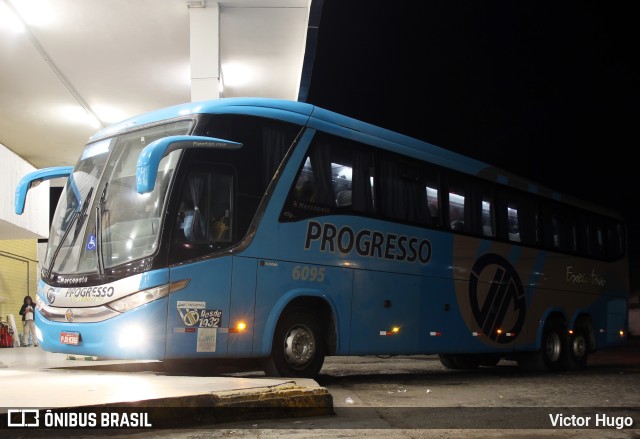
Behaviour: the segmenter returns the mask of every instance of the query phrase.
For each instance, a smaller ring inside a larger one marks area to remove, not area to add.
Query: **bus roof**
[[[274,118],[320,129],[327,128],[351,130],[376,140],[376,144],[388,150],[401,152],[417,158],[421,158],[442,166],[556,200],[569,203],[586,209],[603,213],[618,219],[623,219],[619,213],[573,197],[565,195],[534,182],[478,160],[408,136],[306,103],[281,99],[267,98],[237,97],[239,98],[225,98],[187,103],[163,108],[136,116],[111,125],[99,131],[89,138],[90,142],[126,131],[165,120],[199,114],[247,114]]]

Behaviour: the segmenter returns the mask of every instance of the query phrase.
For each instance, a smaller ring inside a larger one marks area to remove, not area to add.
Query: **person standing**
[[[23,304],[19,312],[22,317],[23,325],[23,340],[25,345],[31,346],[30,341],[30,335],[33,342],[33,346],[37,347],[38,345],[35,332],[34,309],[34,304],[30,296],[26,295],[23,300]]]

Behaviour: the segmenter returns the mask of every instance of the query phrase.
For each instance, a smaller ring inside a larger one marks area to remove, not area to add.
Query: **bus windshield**
[[[147,256],[155,252],[159,235],[161,215],[164,209],[165,195],[181,151],[173,151],[161,160],[156,185],[151,193],[137,194],[135,173],[138,156],[145,146],[155,140],[166,136],[187,134],[192,124],[192,120],[184,120],[137,131],[126,133],[119,136],[90,143],[85,148],[61,195],[52,223],[48,248],[44,266],[48,270],[59,274],[96,273],[100,262],[107,268]]]

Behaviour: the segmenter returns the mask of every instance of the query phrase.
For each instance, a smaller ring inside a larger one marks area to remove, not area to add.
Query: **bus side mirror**
[[[207,148],[222,149],[238,149],[242,147],[242,143],[216,138],[200,136],[190,136],[182,135],[180,136],[170,136],[153,141],[142,150],[137,161],[136,178],[137,192],[141,194],[148,193],[153,191],[160,161],[164,156],[177,149]]]
[[[16,188],[15,195],[15,213],[19,215],[23,214],[27,193],[30,189],[35,187],[44,181],[57,178],[69,177],[73,171],[73,166],[66,166],[64,167],[56,167],[44,168],[40,170],[34,171],[28,174],[21,179]]]

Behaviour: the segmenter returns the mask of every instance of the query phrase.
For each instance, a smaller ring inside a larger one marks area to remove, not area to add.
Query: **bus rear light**
[[[472,336],[476,337],[478,336],[482,336],[485,335],[481,332],[483,331],[474,331],[476,332],[471,332]]]
[[[430,336],[440,336],[443,334],[439,331],[431,331],[430,334]]]

